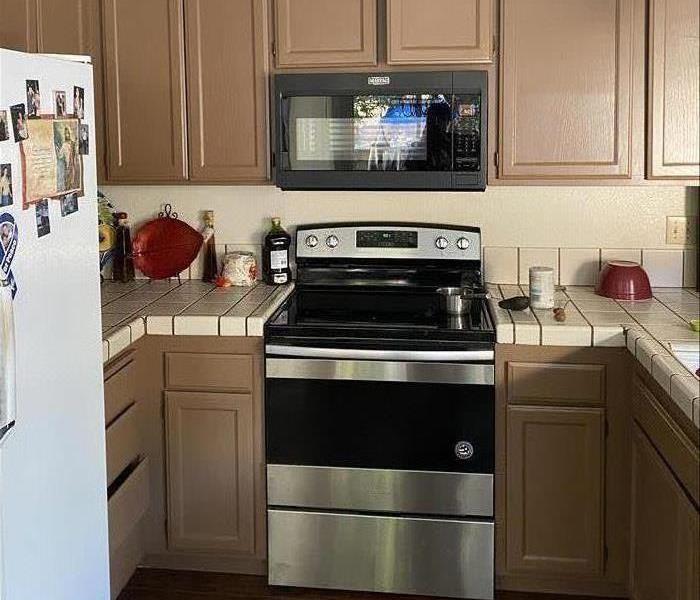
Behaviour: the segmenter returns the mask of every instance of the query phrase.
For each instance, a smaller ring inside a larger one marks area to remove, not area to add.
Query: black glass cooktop
[[[297,289],[269,321],[265,329],[268,338],[308,338],[342,341],[347,345],[366,345],[366,340],[374,340],[382,347],[394,340],[402,346],[414,342],[419,345],[423,342],[441,340],[457,344],[478,342],[493,343],[495,336],[486,301],[479,299],[473,300],[469,313],[462,316],[447,316],[440,311],[439,298],[434,290],[392,289],[361,288],[355,288]]]

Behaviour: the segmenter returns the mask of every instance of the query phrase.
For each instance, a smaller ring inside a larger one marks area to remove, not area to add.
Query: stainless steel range
[[[489,599],[494,595],[494,331],[486,302],[481,295],[481,236],[478,228],[394,223],[304,225],[296,231],[297,289],[266,325],[266,432],[270,584]],[[453,316],[442,314],[438,287],[465,287],[476,293],[465,315]]]

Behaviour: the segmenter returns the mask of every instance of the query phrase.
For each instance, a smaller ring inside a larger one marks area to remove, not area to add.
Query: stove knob
[[[441,250],[445,250],[448,247],[449,243],[448,239],[443,236],[441,236],[436,239],[435,244],[436,247]]]
[[[315,248],[318,244],[319,241],[317,237],[317,236],[313,235],[313,234],[306,237],[305,242],[306,246],[310,247],[311,248]]]
[[[468,239],[464,237],[460,237],[456,242],[457,247],[461,250],[466,250],[470,247],[470,243]]]
[[[339,242],[339,241],[338,237],[334,235],[331,235],[326,238],[326,245],[330,248],[334,248],[338,246]]]

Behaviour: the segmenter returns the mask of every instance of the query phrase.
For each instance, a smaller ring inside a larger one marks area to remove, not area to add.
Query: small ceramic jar
[[[554,280],[554,270],[550,267],[533,266],[529,270],[529,284],[530,304],[531,308],[538,309],[552,309],[554,306],[554,293],[555,289]]]

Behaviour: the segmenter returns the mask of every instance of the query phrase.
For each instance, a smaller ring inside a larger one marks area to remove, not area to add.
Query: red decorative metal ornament
[[[177,213],[172,213],[171,205],[166,205],[164,213],[160,213],[158,218],[146,223],[137,233],[132,242],[132,249],[134,266],[150,279],[165,279],[177,276],[191,265],[197,256],[203,243],[203,235],[190,226],[177,218]]]

